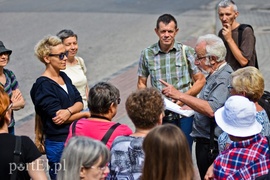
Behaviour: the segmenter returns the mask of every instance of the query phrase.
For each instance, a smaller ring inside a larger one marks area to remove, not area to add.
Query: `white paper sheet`
[[[164,97],[165,109],[166,109],[174,112],[184,116],[189,117],[193,115],[194,115],[194,110],[181,110],[181,106],[180,106],[165,98]]]

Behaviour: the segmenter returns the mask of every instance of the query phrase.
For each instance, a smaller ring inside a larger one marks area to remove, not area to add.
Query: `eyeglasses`
[[[118,98],[117,101],[118,104],[120,104],[121,100],[121,98]]]
[[[231,90],[234,89],[233,86],[229,85],[228,84],[228,88],[227,86],[229,92],[233,91]]]
[[[195,61],[200,61],[205,58],[209,56],[198,57],[196,53],[194,54],[195,58]]]
[[[195,61],[200,61],[206,58],[207,57],[209,56],[207,56],[199,57],[195,56]]]
[[[105,166],[101,167],[97,167],[93,166],[89,167],[92,169],[97,169],[103,172],[106,170],[107,166],[106,164]]]
[[[13,104],[12,102],[11,102],[8,107],[4,110],[0,117],[1,117],[1,121],[2,120],[6,113],[12,108]]]
[[[65,56],[68,57],[68,51],[66,51],[66,52],[58,54],[49,54],[49,56],[59,56],[57,57],[61,60],[63,60]]]

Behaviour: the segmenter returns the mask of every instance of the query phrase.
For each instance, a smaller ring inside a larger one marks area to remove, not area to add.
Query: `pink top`
[[[75,134],[78,136],[85,136],[90,137],[97,140],[101,140],[106,133],[110,128],[112,126],[116,123],[115,122],[107,121],[100,121],[92,119],[91,120],[83,118],[79,120],[76,125]],[[106,145],[110,150],[113,140],[118,136],[123,136],[132,134],[132,130],[126,125],[122,124],[115,129],[108,141]],[[69,132],[65,145],[68,141],[72,136],[72,124],[70,125]]]

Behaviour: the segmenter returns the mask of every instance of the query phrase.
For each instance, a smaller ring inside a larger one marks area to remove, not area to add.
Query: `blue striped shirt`
[[[9,96],[11,99],[12,93],[12,91],[17,89],[18,87],[18,82],[14,73],[10,70],[4,68],[4,73],[6,78],[6,82],[4,86],[2,83],[0,83],[4,88],[5,91]],[[9,127],[10,127],[14,126],[15,122],[13,112],[11,116],[11,121],[9,125]]]

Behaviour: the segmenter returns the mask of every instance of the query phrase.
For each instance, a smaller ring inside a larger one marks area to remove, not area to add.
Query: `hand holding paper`
[[[166,98],[164,98],[165,108],[166,109],[179,114],[184,116],[189,117],[193,115],[194,114],[194,110],[182,110],[181,107],[171,101]]]

